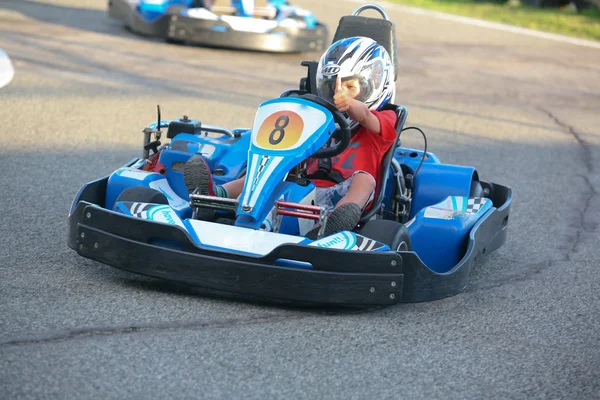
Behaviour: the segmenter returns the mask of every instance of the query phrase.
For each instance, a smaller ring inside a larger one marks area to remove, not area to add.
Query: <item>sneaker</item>
[[[193,193],[197,193],[203,195],[215,196],[215,184],[209,167],[205,159],[201,156],[196,155],[190,158],[186,163],[183,171],[185,184],[190,194]]]
[[[194,193],[204,195],[215,196],[215,184],[211,172],[205,159],[200,156],[193,156],[186,162],[183,173],[184,175],[184,182],[190,194]],[[215,210],[204,208],[198,208],[196,211],[198,220],[210,220],[214,218],[215,214]]]
[[[346,203],[339,207],[335,208],[328,218],[326,224],[323,236],[324,237],[343,231],[352,231],[358,223],[362,214],[362,211],[358,205],[354,203]],[[306,237],[312,240],[316,240],[320,228],[319,224],[306,234]]]

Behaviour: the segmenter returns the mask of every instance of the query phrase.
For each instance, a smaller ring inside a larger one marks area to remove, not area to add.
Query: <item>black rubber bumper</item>
[[[186,231],[178,227],[127,216],[103,208],[108,177],[84,185],[76,197],[69,216],[68,245],[84,257],[124,270],[147,276],[239,294],[297,302],[337,305],[389,305],[399,302],[417,302],[434,300],[458,294],[466,288],[473,267],[480,258],[498,248],[505,242],[511,197],[511,190],[502,186],[481,182],[492,191],[490,196],[497,208],[490,210],[476,225],[471,232],[464,257],[452,270],[444,274],[435,273],[425,266],[414,252],[390,252],[374,253],[336,250],[293,244],[281,245],[265,256],[255,257],[228,252],[203,249],[194,244]],[[276,266],[276,262],[281,259],[307,262],[313,265],[312,269],[291,268]]]
[[[184,43],[204,46],[256,51],[283,53],[308,52],[315,51],[323,52],[328,45],[328,31],[325,25],[319,24],[313,29],[305,29],[293,30],[285,28],[277,28],[267,33],[258,33],[238,31],[234,30],[226,22],[203,20],[180,15],[171,15],[167,34],[167,38],[172,41],[179,41]]]
[[[399,301],[402,293],[402,257],[397,253],[361,254],[297,245],[282,245],[263,257],[250,257],[228,252],[207,251],[196,246],[185,231],[178,227],[125,216],[100,207],[105,191],[107,177],[86,185],[78,194],[69,218],[69,246],[85,257],[117,268],[147,276],[206,287],[211,289],[266,298],[310,303],[348,305],[389,305]],[[277,259],[289,259],[310,262],[314,269],[302,269],[274,266]],[[170,248],[156,243],[170,243]],[[90,202],[94,197],[98,202]]]

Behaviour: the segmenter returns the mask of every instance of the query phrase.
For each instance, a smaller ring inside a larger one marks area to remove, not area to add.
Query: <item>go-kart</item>
[[[324,50],[328,40],[328,31],[325,25],[319,23],[310,11],[290,5],[284,0],[274,0],[258,2],[263,4],[257,4],[252,0],[240,0],[228,2],[203,0],[108,0],[108,16],[118,19],[129,29],[139,34],[164,38],[170,42],[236,49],[272,52],[303,52]]]
[[[400,138],[407,116],[407,108],[389,103],[384,107],[397,113],[397,142],[385,153],[374,199],[364,212],[356,228],[325,236],[322,228],[312,240],[305,236],[317,225],[325,227],[329,218],[326,210],[315,203],[315,185],[306,175],[305,161],[308,157],[330,158],[344,151],[350,142],[351,132],[346,118],[331,104],[315,95],[315,62],[304,62],[309,70],[297,89],[260,104],[251,129],[229,129],[205,124],[187,117],[163,121],[160,117],[144,129],[144,147],[141,156],[107,176],[84,185],[75,198],[70,211],[68,245],[83,256],[134,273],[233,293],[298,302],[346,305],[383,305],[434,300],[457,294],[464,290],[476,261],[505,244],[512,193],[508,187],[481,180],[474,167],[444,164],[431,152],[402,147]],[[218,185],[246,175],[242,193],[236,200],[190,192],[184,181],[185,166],[191,157],[200,154],[205,158]],[[351,18],[340,22],[336,35],[352,34],[344,22],[357,22]],[[395,41],[383,41],[394,59]],[[381,33],[380,38],[395,36]]]

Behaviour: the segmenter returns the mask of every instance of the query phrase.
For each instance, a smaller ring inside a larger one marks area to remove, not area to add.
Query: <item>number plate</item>
[[[280,150],[284,150],[294,146],[299,140],[302,134],[304,127],[304,123],[300,115],[290,110],[284,110],[272,114],[264,120],[258,131],[256,140],[259,146],[266,149]]]
[[[325,139],[321,133],[328,126],[332,124],[332,117],[328,116],[314,104],[293,99],[275,99],[262,104],[258,110],[253,125],[252,142],[257,150],[267,152],[262,155],[272,152],[278,154],[296,152],[302,153],[310,146]]]

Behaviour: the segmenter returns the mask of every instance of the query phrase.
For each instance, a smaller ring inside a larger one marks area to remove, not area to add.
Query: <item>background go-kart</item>
[[[3,0],[0,4],[0,47],[11,57],[15,78],[0,90],[0,205],[0,392],[3,398],[451,398],[591,398],[598,394],[600,374],[599,238],[600,50],[417,15],[387,8],[398,29],[400,72],[397,100],[409,107],[409,125],[417,124],[426,130],[431,148],[443,161],[477,166],[483,178],[511,186],[515,193],[507,244],[480,264],[466,293],[445,300],[365,311],[305,309],[243,302],[238,298],[146,279],[83,259],[66,247],[66,217],[72,198],[83,183],[110,172],[141,152],[142,127],[155,119],[156,104],[161,103],[164,119],[187,114],[212,124],[250,126],[258,103],[296,86],[305,69],[299,66],[301,59],[317,59],[318,54],[284,56],[176,46],[134,36],[106,17],[106,0]],[[356,8],[355,2],[296,1],[298,5],[311,9],[334,30],[338,18]],[[416,148],[422,141],[413,133],[404,142]]]

